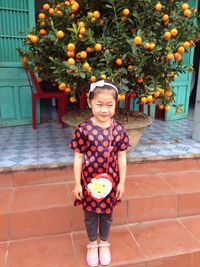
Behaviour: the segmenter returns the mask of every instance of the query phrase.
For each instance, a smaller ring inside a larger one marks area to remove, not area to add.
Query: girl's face
[[[116,99],[114,98],[112,90],[103,89],[105,90],[103,90],[95,89],[98,90],[95,94],[94,98],[89,101],[89,106],[92,110],[95,122],[101,126],[107,127],[110,126],[110,119],[114,116],[115,112],[116,104]]]

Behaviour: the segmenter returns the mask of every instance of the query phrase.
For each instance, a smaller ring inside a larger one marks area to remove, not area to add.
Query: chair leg
[[[60,99],[61,111],[61,124],[63,129],[65,126],[65,124],[63,120],[62,119],[65,113],[65,105],[64,98],[63,95]]]
[[[62,126],[62,128],[63,126],[64,128],[62,119],[63,113],[62,103],[62,99],[60,96],[58,99],[58,119],[60,124],[61,122]]]
[[[140,102],[139,107],[139,111],[143,113],[144,113],[144,104],[141,104]]]
[[[36,129],[36,98],[34,97],[32,97],[32,123],[33,129]]]
[[[63,99],[64,104],[63,102],[64,110],[64,114],[67,113],[68,109],[68,96],[65,92],[64,94]]]
[[[65,98],[64,99],[65,94],[61,99],[62,107],[62,118],[63,118],[64,115],[66,111]],[[61,124],[62,124],[62,128],[66,127],[65,126],[65,124],[63,120],[63,119],[62,119]]]
[[[65,97],[61,96],[58,98],[58,106],[59,120],[60,124],[61,123],[63,129],[65,127],[65,123],[63,122],[62,118],[65,113],[64,98]]]

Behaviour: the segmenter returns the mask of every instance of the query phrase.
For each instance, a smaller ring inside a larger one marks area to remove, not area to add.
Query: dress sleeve
[[[118,147],[118,151],[122,151],[126,150],[131,146],[129,142],[129,138],[124,127],[122,127],[121,133],[120,135],[120,139],[117,146]]]
[[[80,127],[77,127],[73,136],[70,144],[69,147],[75,151],[76,152],[80,153],[84,153],[86,149],[86,137]]]

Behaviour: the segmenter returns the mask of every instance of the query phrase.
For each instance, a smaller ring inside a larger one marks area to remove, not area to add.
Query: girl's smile
[[[95,98],[90,101],[89,105],[92,110],[93,115],[93,119],[96,124],[103,127],[107,127],[110,126],[110,120],[114,115],[115,114],[116,102],[115,98],[113,96],[112,92],[109,90],[104,89],[103,91],[99,91],[95,96]]]

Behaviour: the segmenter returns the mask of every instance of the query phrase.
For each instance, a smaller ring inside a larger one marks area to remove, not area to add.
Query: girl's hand
[[[117,187],[116,196],[117,200],[120,200],[121,199],[123,194],[124,194],[124,188],[125,190],[124,184],[119,183]]]
[[[82,188],[81,184],[75,184],[75,186],[72,192],[75,198],[75,199],[82,200],[83,197]]]

